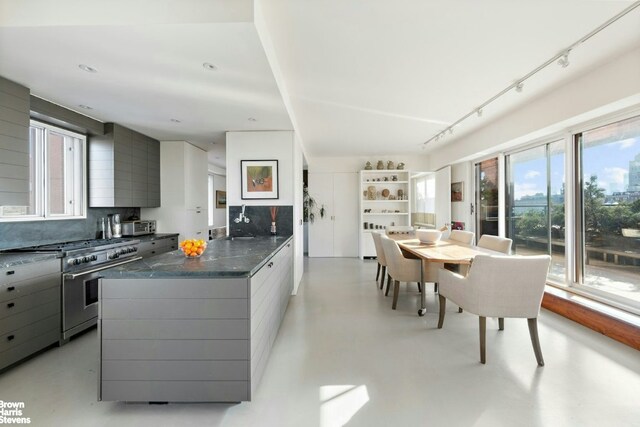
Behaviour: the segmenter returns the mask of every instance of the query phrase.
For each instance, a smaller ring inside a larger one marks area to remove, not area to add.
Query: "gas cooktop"
[[[112,239],[96,239],[72,241],[45,245],[39,245],[17,249],[14,251],[29,252],[67,252],[85,249],[111,247],[110,246],[126,244],[135,244],[140,241],[127,238],[114,238]]]

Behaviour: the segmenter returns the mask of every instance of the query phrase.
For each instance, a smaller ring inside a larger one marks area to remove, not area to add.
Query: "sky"
[[[616,142],[586,147],[583,151],[583,168],[585,179],[588,180],[591,175],[597,175],[599,187],[604,188],[607,195],[615,191],[625,191],[628,183],[625,179],[625,174],[628,174],[629,164],[640,152],[640,136]],[[539,146],[531,150],[529,158],[523,159],[526,155],[521,155],[519,161],[517,154],[512,156],[513,161],[511,165],[515,183],[514,188],[515,200],[538,193],[546,194],[546,160],[544,156],[544,152]],[[564,178],[564,154],[552,154],[551,163],[551,194],[559,194]]]

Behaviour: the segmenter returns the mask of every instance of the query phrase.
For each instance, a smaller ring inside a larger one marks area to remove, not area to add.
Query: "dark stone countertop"
[[[180,235],[177,233],[155,233],[157,234],[153,234],[134,236],[126,236],[125,238],[134,240],[138,240],[141,242],[148,241],[152,241],[167,238]]]
[[[291,236],[259,236],[249,240],[230,240],[222,239],[209,241],[207,249],[200,258],[186,258],[180,250],[165,253],[101,271],[101,276],[105,278],[162,278],[181,277],[204,278],[239,277],[250,277],[260,269],[272,255],[291,240]]]
[[[14,266],[32,263],[44,260],[53,259],[59,257],[59,253],[0,253],[0,268],[8,268]]]

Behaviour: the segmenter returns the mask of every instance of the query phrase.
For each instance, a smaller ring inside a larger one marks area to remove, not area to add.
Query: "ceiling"
[[[456,128],[454,134],[422,151],[422,143],[631,4],[627,1],[522,1],[370,0],[366,2],[278,0],[191,0],[165,2],[113,0],[107,4],[96,0],[30,1],[0,1],[0,75],[30,87],[33,94],[106,122],[117,122],[161,140],[187,140],[209,151],[209,162],[224,167],[224,131],[297,129],[308,156],[332,156],[411,153],[425,154],[472,131],[537,96],[640,44],[640,12],[639,8],[571,52],[569,68],[552,65],[526,82],[523,93],[509,93],[486,109],[482,118],[472,117]],[[96,68],[96,74],[80,70],[79,63]],[[211,72],[202,66],[207,61],[218,68]],[[264,23],[265,33],[256,29],[256,19]]]

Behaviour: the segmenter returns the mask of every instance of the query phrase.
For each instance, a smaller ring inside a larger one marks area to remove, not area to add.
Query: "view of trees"
[[[630,203],[622,203],[615,205],[604,205],[605,196],[604,189],[599,187],[597,177],[593,174],[585,185],[584,194],[584,212],[585,228],[589,238],[593,238],[616,235],[620,237],[622,228],[631,228],[640,229],[640,199]],[[547,211],[531,209],[521,214],[515,222],[516,235],[525,236],[547,236]],[[551,217],[552,237],[562,237],[565,224],[564,211],[564,204],[551,204]]]

